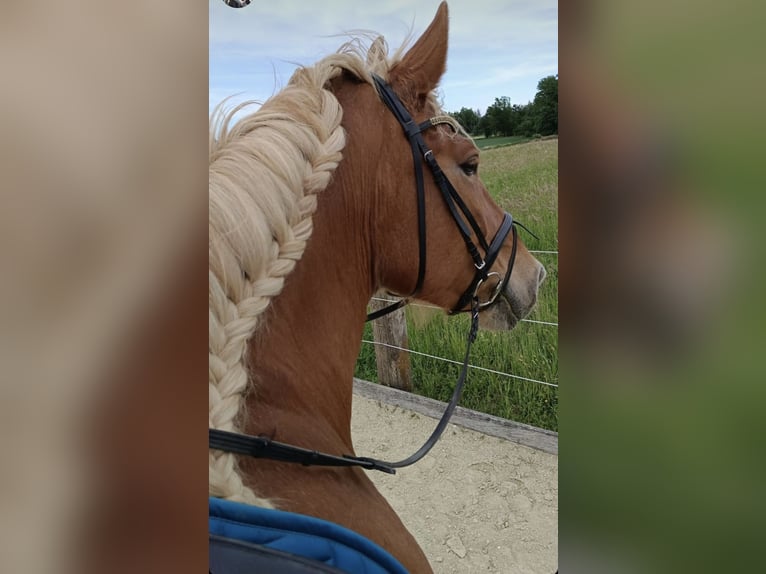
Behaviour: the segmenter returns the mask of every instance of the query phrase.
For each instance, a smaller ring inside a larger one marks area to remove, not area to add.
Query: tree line
[[[558,75],[544,77],[538,82],[537,91],[533,101],[524,105],[512,104],[509,97],[505,96],[496,98],[494,103],[487,108],[483,116],[478,109],[474,110],[463,107],[459,112],[450,112],[451,116],[458,120],[468,133],[473,136],[482,135],[486,137],[499,136],[522,136],[531,137],[538,134],[544,136],[558,134]]]

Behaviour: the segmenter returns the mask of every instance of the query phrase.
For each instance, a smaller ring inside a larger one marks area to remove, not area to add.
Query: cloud
[[[382,0],[362,3],[355,0],[328,0],[320,2],[254,0],[247,8],[233,10],[218,0],[210,0],[210,100],[221,94],[247,91],[247,97],[265,98],[288,80],[296,64],[309,64],[334,51],[346,40],[343,33],[364,30],[371,30],[385,35],[393,51],[412,31],[416,38],[431,22],[440,0],[424,0],[417,4],[404,0]],[[448,111],[462,107],[484,108],[498,96],[510,94],[514,101],[525,103],[533,98],[538,80],[558,71],[557,2],[550,0],[452,0],[450,4],[450,50],[447,73],[443,79],[444,103]]]
[[[543,0],[477,0],[472,2],[453,2],[450,6],[451,19],[450,24],[450,42],[452,47],[471,48],[479,54],[488,50],[507,48],[509,44],[522,47],[556,45],[558,28],[556,3]]]

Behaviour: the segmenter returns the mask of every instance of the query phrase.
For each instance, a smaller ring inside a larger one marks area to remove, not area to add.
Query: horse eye
[[[478,165],[475,161],[472,161],[461,164],[460,167],[464,173],[468,176],[475,175],[478,171]]]

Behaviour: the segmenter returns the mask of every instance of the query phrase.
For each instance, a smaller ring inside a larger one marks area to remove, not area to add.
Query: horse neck
[[[350,427],[353,373],[361,342],[368,302],[374,290],[369,227],[369,206],[364,205],[364,195],[357,192],[370,188],[359,174],[351,175],[349,165],[360,165],[351,161],[347,150],[330,186],[319,194],[317,211],[313,217],[314,230],[301,260],[286,281],[283,292],[274,300],[268,310],[265,324],[251,342],[249,352],[253,386],[247,402],[248,414],[245,429],[249,434],[266,434],[278,440],[318,449],[351,448]]]

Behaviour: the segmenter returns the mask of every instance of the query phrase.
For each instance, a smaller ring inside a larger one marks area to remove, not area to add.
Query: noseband
[[[417,193],[419,244],[419,266],[415,288],[408,297],[368,315],[367,322],[379,318],[404,306],[422,290],[426,269],[426,239],[425,190],[422,162],[427,164],[464,242],[475,267],[474,278],[449,313],[471,311],[471,324],[462,368],[452,396],[435,430],[419,450],[409,457],[397,462],[388,462],[366,457],[348,455],[336,456],[281,443],[264,436],[251,436],[209,428],[209,448],[254,457],[301,464],[305,466],[359,466],[367,470],[379,470],[393,475],[400,468],[411,465],[423,458],[437,442],[447,425],[459,401],[466,378],[471,346],[477,335],[479,311],[493,304],[507,285],[515,261],[517,246],[517,232],[511,215],[506,212],[500,226],[491,242],[487,241],[473,214],[438,165],[433,152],[425,143],[421,133],[446,121],[433,118],[417,124],[388,84],[378,76],[373,76],[379,95],[401,125],[412,149]],[[513,238],[511,258],[503,275],[491,270],[510,232]],[[479,302],[479,290],[493,276],[500,278],[487,302]],[[483,257],[473,240],[471,230],[484,253]]]

